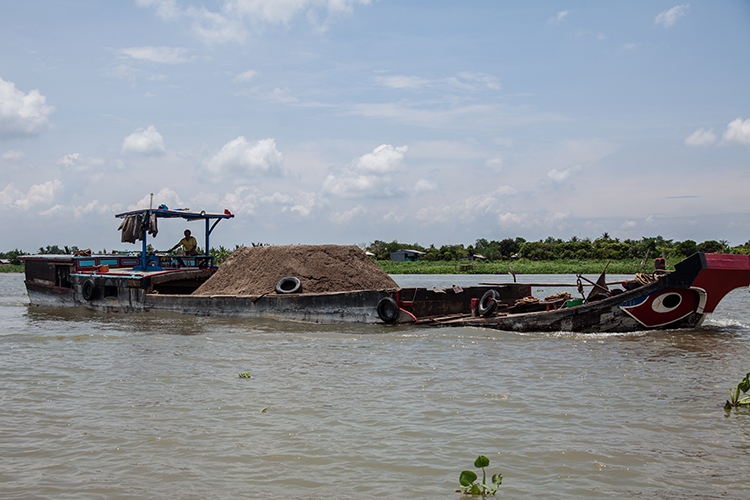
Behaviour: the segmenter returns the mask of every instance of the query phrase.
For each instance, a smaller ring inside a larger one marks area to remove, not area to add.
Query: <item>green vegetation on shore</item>
[[[512,268],[516,274],[600,274],[607,264],[608,260],[604,259],[533,261],[526,259],[519,259],[511,261],[488,262],[476,261],[441,261],[395,262],[388,260],[377,260],[377,264],[388,274],[509,274]],[[641,270],[641,260],[636,259],[612,260],[607,269],[607,274],[634,274],[638,272],[654,272],[654,261],[649,259]],[[668,265],[668,269],[674,268]]]
[[[384,271],[391,274],[506,274],[512,271],[518,274],[599,274],[610,261],[607,272],[611,274],[632,274],[638,272],[652,272],[654,268],[653,258],[666,256],[669,270],[675,263],[696,252],[750,254],[750,241],[738,246],[731,247],[726,241],[709,240],[699,243],[692,240],[678,241],[664,239],[660,236],[642,238],[638,240],[611,238],[607,232],[595,239],[573,237],[567,241],[550,237],[544,240],[528,241],[520,237],[495,240],[478,239],[474,244],[466,246],[462,244],[424,247],[417,243],[385,242],[377,239],[364,248],[371,253]],[[23,251],[17,249],[4,253],[0,252],[0,259],[10,260],[11,265],[0,265],[0,272],[24,272],[24,265],[17,257],[28,254]],[[394,262],[390,260],[390,253],[406,249],[420,251],[419,262]],[[211,248],[210,252],[219,266],[240,246],[236,245],[233,250],[225,247]],[[77,247],[49,246],[38,249],[37,254],[72,254]],[[254,242],[252,246],[264,245]]]
[[[18,265],[0,265],[0,273],[20,273],[24,272],[24,266],[25,265],[22,264]]]
[[[638,240],[611,238],[607,232],[595,239],[573,237],[567,241],[550,237],[544,240],[528,241],[522,238],[495,240],[478,239],[473,245],[464,246],[463,244],[424,247],[416,243],[374,241],[365,248],[379,260],[390,260],[390,253],[402,250],[415,250],[420,252],[419,261],[455,261],[475,258],[490,261],[501,261],[515,259],[526,259],[532,261],[545,261],[607,259],[616,260],[643,259],[648,255],[652,259],[663,254],[671,261],[679,261],[696,252],[715,253],[737,253],[750,254],[750,240],[742,245],[731,247],[727,241],[708,240],[700,243],[690,240],[681,241],[667,240],[660,236],[652,237],[644,237]]]

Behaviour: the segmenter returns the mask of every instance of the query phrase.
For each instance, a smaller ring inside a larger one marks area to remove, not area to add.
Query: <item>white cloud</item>
[[[136,5],[140,7],[155,7],[158,15],[163,18],[168,19],[174,18],[180,16],[180,11],[176,3],[176,0],[136,0]]]
[[[520,214],[508,212],[498,214],[497,221],[498,219],[498,224],[502,227],[517,226],[523,224],[527,220],[527,216],[524,214]]]
[[[404,155],[408,149],[408,146],[395,147],[385,144],[375,148],[372,152],[354,160],[351,165],[338,171],[330,172],[324,180],[322,188],[323,192],[328,194],[345,197],[361,196],[384,197],[396,196],[403,193],[403,188],[389,175],[402,167]]]
[[[234,14],[225,15],[222,13],[211,12],[204,7],[198,8],[191,7],[186,10],[185,14],[194,19],[193,29],[195,33],[207,43],[220,43],[233,42],[244,43],[248,34],[247,28],[241,19],[236,18]]]
[[[3,191],[0,191],[0,203],[3,205],[13,205],[16,199],[19,199],[24,194],[16,189],[14,183],[10,183],[5,187]]]
[[[415,185],[414,190],[416,194],[427,192],[436,191],[438,187],[437,183],[434,181],[423,179],[419,179]]]
[[[416,219],[431,224],[442,224],[460,221],[473,222],[488,215],[500,215],[504,199],[517,193],[516,189],[510,186],[504,185],[498,187],[492,191],[475,195],[471,195],[462,200],[458,200],[453,203],[446,203],[439,206],[430,206],[419,209],[415,215]]]
[[[211,174],[240,176],[242,178],[262,176],[275,177],[280,177],[284,175],[283,160],[282,154],[277,150],[274,139],[264,139],[254,143],[249,142],[241,136],[224,145],[221,150],[206,163],[206,169]],[[216,182],[222,179],[215,178]]]
[[[294,205],[289,208],[290,211],[297,212],[300,216],[305,217],[309,216],[313,209],[316,205],[318,200],[318,196],[316,193],[306,192],[300,192],[296,198],[295,197]]]
[[[318,202],[318,195],[315,193],[299,191],[295,194],[287,194],[277,191],[269,195],[257,188],[242,185],[236,188],[231,192],[225,193],[219,202],[212,201],[210,205],[216,205],[221,210],[225,208],[236,214],[240,214],[252,216],[263,216],[268,219],[278,214],[295,212],[302,217],[308,217]],[[205,193],[202,198],[207,199]]]
[[[40,94],[38,90],[32,90],[28,93],[24,93],[16,88],[14,83],[6,81],[0,78],[0,136],[32,135],[48,125],[48,116],[53,112],[54,108],[46,104],[46,97]]]
[[[726,130],[723,135],[723,140],[727,142],[737,142],[743,144],[750,144],[750,119],[744,120],[737,118],[728,124]]]
[[[6,161],[17,161],[22,159],[26,156],[23,152],[15,150],[10,150],[6,152],[0,157],[1,158]]]
[[[57,204],[45,210],[40,211],[38,215],[47,216],[58,214],[62,214],[65,210],[65,207],[59,204]]]
[[[395,89],[420,89],[428,87],[435,89],[458,90],[464,92],[473,92],[490,89],[491,90],[501,90],[501,86],[496,77],[483,73],[461,72],[453,76],[447,78],[432,80],[420,77],[403,75],[383,76],[376,77],[376,81],[384,87]]]
[[[550,170],[547,174],[548,177],[554,181],[559,182],[565,181],[567,179],[574,173],[582,169],[581,165],[575,165],[573,166],[562,170],[554,169]]]
[[[109,205],[100,203],[98,200],[94,200],[89,203],[83,206],[73,206],[73,213],[76,218],[80,218],[92,214],[104,214],[108,212],[112,211],[112,209]]]
[[[654,20],[654,25],[662,24],[665,28],[669,28],[675,25],[676,21],[680,18],[686,15],[687,11],[689,8],[689,4],[682,4],[684,5],[679,5],[666,10],[657,15]]]
[[[66,155],[59,159],[56,163],[60,165],[71,166],[75,165],[76,161],[81,157],[81,153],[71,153]]]
[[[285,104],[297,104],[299,101],[299,99],[295,97],[285,90],[276,88],[268,95],[269,99],[273,101],[278,102]]]
[[[189,61],[188,50],[184,48],[176,48],[163,46],[157,47],[143,46],[145,47],[134,47],[122,49],[117,52],[121,54],[137,60],[141,60],[164,64],[181,64]]]
[[[153,195],[153,201],[151,198],[151,194],[147,194],[135,203],[128,206],[129,211],[137,210],[151,207],[155,208],[163,204],[167,206],[171,209],[188,208],[175,191],[169,188],[162,188],[161,190]]]
[[[233,81],[236,83],[243,83],[250,82],[257,74],[257,72],[252,70],[248,70],[241,73],[235,77]]]
[[[354,161],[353,167],[356,171],[366,173],[384,173],[396,171],[400,166],[404,156],[408,148],[407,146],[395,147],[384,144],[374,149],[372,153],[366,154]]]
[[[138,6],[155,8],[157,15],[165,19],[184,17],[194,19],[193,29],[196,34],[208,43],[238,42],[243,43],[246,39],[250,30],[259,30],[265,25],[288,26],[298,15],[304,15],[315,31],[324,32],[337,17],[352,13],[354,5],[368,5],[372,0],[223,0],[218,10],[212,11],[203,6],[199,7],[190,6],[182,10],[175,0],[135,0]],[[319,12],[325,13],[323,21],[319,21]]]
[[[253,22],[261,21],[271,24],[287,24],[298,14],[306,11],[324,8],[331,15],[346,13],[351,13],[354,4],[368,5],[371,0],[226,0],[222,9],[227,15],[234,15],[240,18],[245,18]]]
[[[258,204],[256,193],[252,192],[251,188],[246,186],[240,186],[230,193],[226,193],[222,199],[222,206],[229,208],[232,213],[239,214],[253,215],[254,214]]]
[[[367,210],[361,205],[357,205],[357,206],[348,211],[340,212],[335,212],[330,215],[329,220],[337,224],[344,224],[349,222],[357,216],[362,215],[367,213]]]
[[[140,128],[125,138],[122,145],[121,150],[123,154],[138,154],[148,156],[157,156],[165,154],[165,148],[163,138],[153,125],[149,125],[146,129]]]
[[[55,195],[63,186],[61,180],[55,180],[39,184],[32,185],[26,194],[16,189],[13,183],[8,184],[4,190],[0,192],[0,204],[24,210],[28,210],[34,206],[42,204],[51,204]]]
[[[389,88],[400,89],[413,89],[422,87],[430,82],[423,78],[399,75],[393,75],[395,76],[379,77],[376,80],[382,85]]]
[[[503,162],[502,158],[498,157],[494,157],[494,158],[487,159],[485,162],[485,166],[491,169],[496,172],[500,172],[502,170]]]
[[[623,44],[623,49],[628,50],[634,50],[637,46],[637,44],[632,42],[628,42]]]
[[[564,10],[559,12],[548,20],[548,24],[554,24],[558,25],[568,16],[569,12],[568,10]]]
[[[713,128],[706,130],[702,128],[695,131],[695,132],[685,139],[685,144],[689,146],[709,146],[713,144],[717,141],[717,138],[712,129]]]

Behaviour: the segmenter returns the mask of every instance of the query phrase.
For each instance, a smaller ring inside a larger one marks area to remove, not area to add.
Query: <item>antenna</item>
[[[153,205],[153,198],[154,194],[152,193],[150,193],[150,202],[149,209],[152,209]]]

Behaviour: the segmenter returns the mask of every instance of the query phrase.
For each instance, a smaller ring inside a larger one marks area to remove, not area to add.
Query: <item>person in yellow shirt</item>
[[[174,251],[177,247],[182,246],[184,251],[185,255],[192,256],[198,255],[197,246],[197,240],[192,236],[190,230],[185,230],[184,234],[184,238],[179,241],[175,246],[170,249],[170,251]]]

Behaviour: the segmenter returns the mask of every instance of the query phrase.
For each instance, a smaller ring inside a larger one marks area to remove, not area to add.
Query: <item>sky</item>
[[[134,0],[115,2],[37,0],[33,2],[3,2],[0,20],[0,250],[34,250],[47,245],[130,250],[139,246],[120,242],[118,212],[153,206],[234,213],[237,217],[220,223],[212,235],[211,246],[245,244],[365,244],[378,240],[441,245],[509,238],[596,238],[605,233],[620,239],[660,236],[676,240],[726,240],[734,246],[750,241],[750,2],[745,0],[675,1],[647,0],[593,1],[295,0]],[[202,227],[178,220],[163,220],[153,246],[168,250],[188,227],[202,240]]]

